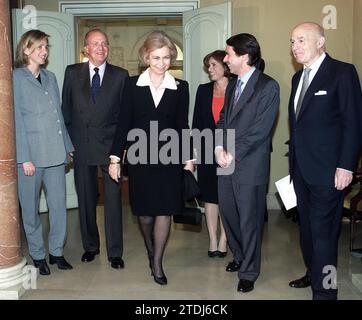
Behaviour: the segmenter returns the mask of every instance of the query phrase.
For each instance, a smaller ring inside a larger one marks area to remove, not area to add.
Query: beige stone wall
[[[59,11],[59,1],[57,0],[45,0],[47,1],[41,0],[23,0],[23,5],[31,5],[35,6],[38,10],[51,11]]]
[[[361,41],[362,35],[362,0],[355,0],[354,2],[353,21],[354,22],[353,29],[353,53],[352,58],[353,56],[353,62],[356,66],[358,72],[360,76],[360,81],[362,85],[362,39]]]

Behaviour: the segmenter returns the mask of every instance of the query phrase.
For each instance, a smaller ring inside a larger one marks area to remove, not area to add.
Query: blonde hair
[[[39,30],[33,30],[35,29],[31,30],[30,30],[23,34],[17,46],[16,53],[15,63],[15,67],[19,68],[20,67],[24,67],[28,65],[29,64],[28,57],[24,52],[27,48],[29,49],[38,44],[44,39],[48,40],[50,36],[47,34]],[[44,64],[46,66],[48,63],[48,56]]]
[[[177,56],[177,50],[175,45],[173,41],[167,34],[162,31],[154,31],[149,34],[146,38],[143,45],[139,50],[139,57],[142,62],[148,65],[149,53],[157,49],[164,48],[162,47],[166,46],[169,48],[171,57],[171,63],[175,61]]]

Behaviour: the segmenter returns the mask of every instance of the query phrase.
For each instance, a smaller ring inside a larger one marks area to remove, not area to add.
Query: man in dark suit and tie
[[[272,133],[272,129],[277,115],[280,101],[279,94],[279,86],[276,81],[256,68],[260,62],[261,56],[260,46],[254,36],[246,33],[242,33],[227,39],[226,54],[224,61],[229,67],[230,71],[238,77],[230,82],[226,90],[224,107],[217,128],[223,130],[223,138],[216,142],[215,154],[217,162],[222,168],[230,168],[234,160],[235,169],[231,174],[218,176],[218,189],[220,210],[229,245],[233,252],[234,260],[227,266],[227,271],[238,271],[239,282],[237,288],[238,292],[248,292],[254,289],[254,283],[259,276],[261,263],[261,247],[265,210],[265,202],[269,172]],[[235,135],[235,155],[226,143],[226,131],[233,128]]]
[[[298,71],[293,77],[289,107],[289,116],[291,136],[289,146],[290,172],[297,198],[297,206],[300,218],[300,243],[307,272],[303,277],[289,283],[290,287],[299,288],[312,286],[313,299],[337,299],[336,279],[337,251],[343,201],[343,191],[351,182],[359,150],[360,129],[362,101],[360,84],[356,70],[353,65],[332,59],[325,51],[325,40],[323,27],[315,23],[301,23],[293,29],[291,38],[292,52],[297,62],[303,65],[303,70]]]
[[[89,62],[76,64],[68,66],[65,72],[62,99],[62,109],[66,125],[75,148],[74,159],[74,168],[75,182],[78,198],[82,241],[85,252],[82,257],[83,262],[91,262],[99,252],[100,245],[99,234],[96,219],[96,210],[98,190],[98,166],[102,170],[104,182],[104,205],[105,235],[108,259],[112,267],[117,269],[125,267],[122,258],[123,252],[122,209],[119,183],[111,179],[108,173],[109,155],[119,116],[121,115],[121,99],[125,80],[128,76],[128,70],[106,63],[109,51],[109,44],[107,35],[99,29],[92,29],[85,35],[84,44],[85,52],[89,58]]]

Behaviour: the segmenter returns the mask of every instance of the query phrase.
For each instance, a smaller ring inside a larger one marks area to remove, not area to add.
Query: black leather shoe
[[[38,268],[41,275],[50,275],[50,270],[45,259],[38,260],[34,260],[33,258],[34,267]]]
[[[218,257],[223,258],[225,258],[227,254],[227,252],[224,252],[218,251]]]
[[[239,270],[241,266],[241,263],[234,260],[228,264],[226,268],[226,271],[229,272],[235,272]]]
[[[49,262],[51,265],[56,264],[57,264],[58,269],[65,270],[69,270],[74,268],[65,260],[64,256],[54,256],[50,254],[49,255]]]
[[[302,276],[304,277],[291,281],[289,284],[290,287],[297,288],[305,288],[310,286],[311,284],[311,280],[309,276],[307,275]]]
[[[122,258],[120,257],[109,257],[108,260],[109,261],[111,262],[111,267],[115,269],[123,269],[124,267],[124,262]]]
[[[96,255],[97,255],[99,254],[99,250],[95,251],[85,251],[83,255],[82,256],[81,261],[84,262],[90,262],[94,260]]]
[[[237,287],[237,291],[240,292],[244,292],[244,293],[252,291],[254,288],[254,282],[249,280],[244,279],[240,279]]]
[[[208,257],[213,258],[217,257],[219,255],[219,251],[215,250],[217,251],[208,251]]]

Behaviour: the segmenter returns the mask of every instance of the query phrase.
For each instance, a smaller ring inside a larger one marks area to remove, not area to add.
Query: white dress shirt
[[[327,55],[323,52],[321,56],[309,67],[311,70],[309,74],[309,84],[311,83],[319,68],[326,56]],[[302,86],[303,80],[303,75],[302,73],[297,89],[294,101],[294,109],[296,112],[296,108],[300,94]],[[307,68],[305,65],[303,71]]]
[[[150,88],[154,103],[156,108],[157,108],[162,97],[164,93],[165,89],[177,90],[177,84],[175,79],[167,70],[165,73],[164,79],[158,88],[155,87],[152,82],[149,73],[150,68],[148,68],[140,75],[136,84],[138,86],[149,86]]]
[[[101,65],[98,67],[89,62],[90,81],[90,85],[92,85],[92,79],[95,73],[94,68],[96,68],[96,66],[99,70],[98,73],[100,77],[100,84],[101,86],[102,82],[104,76],[106,64],[106,62],[105,62]]]

